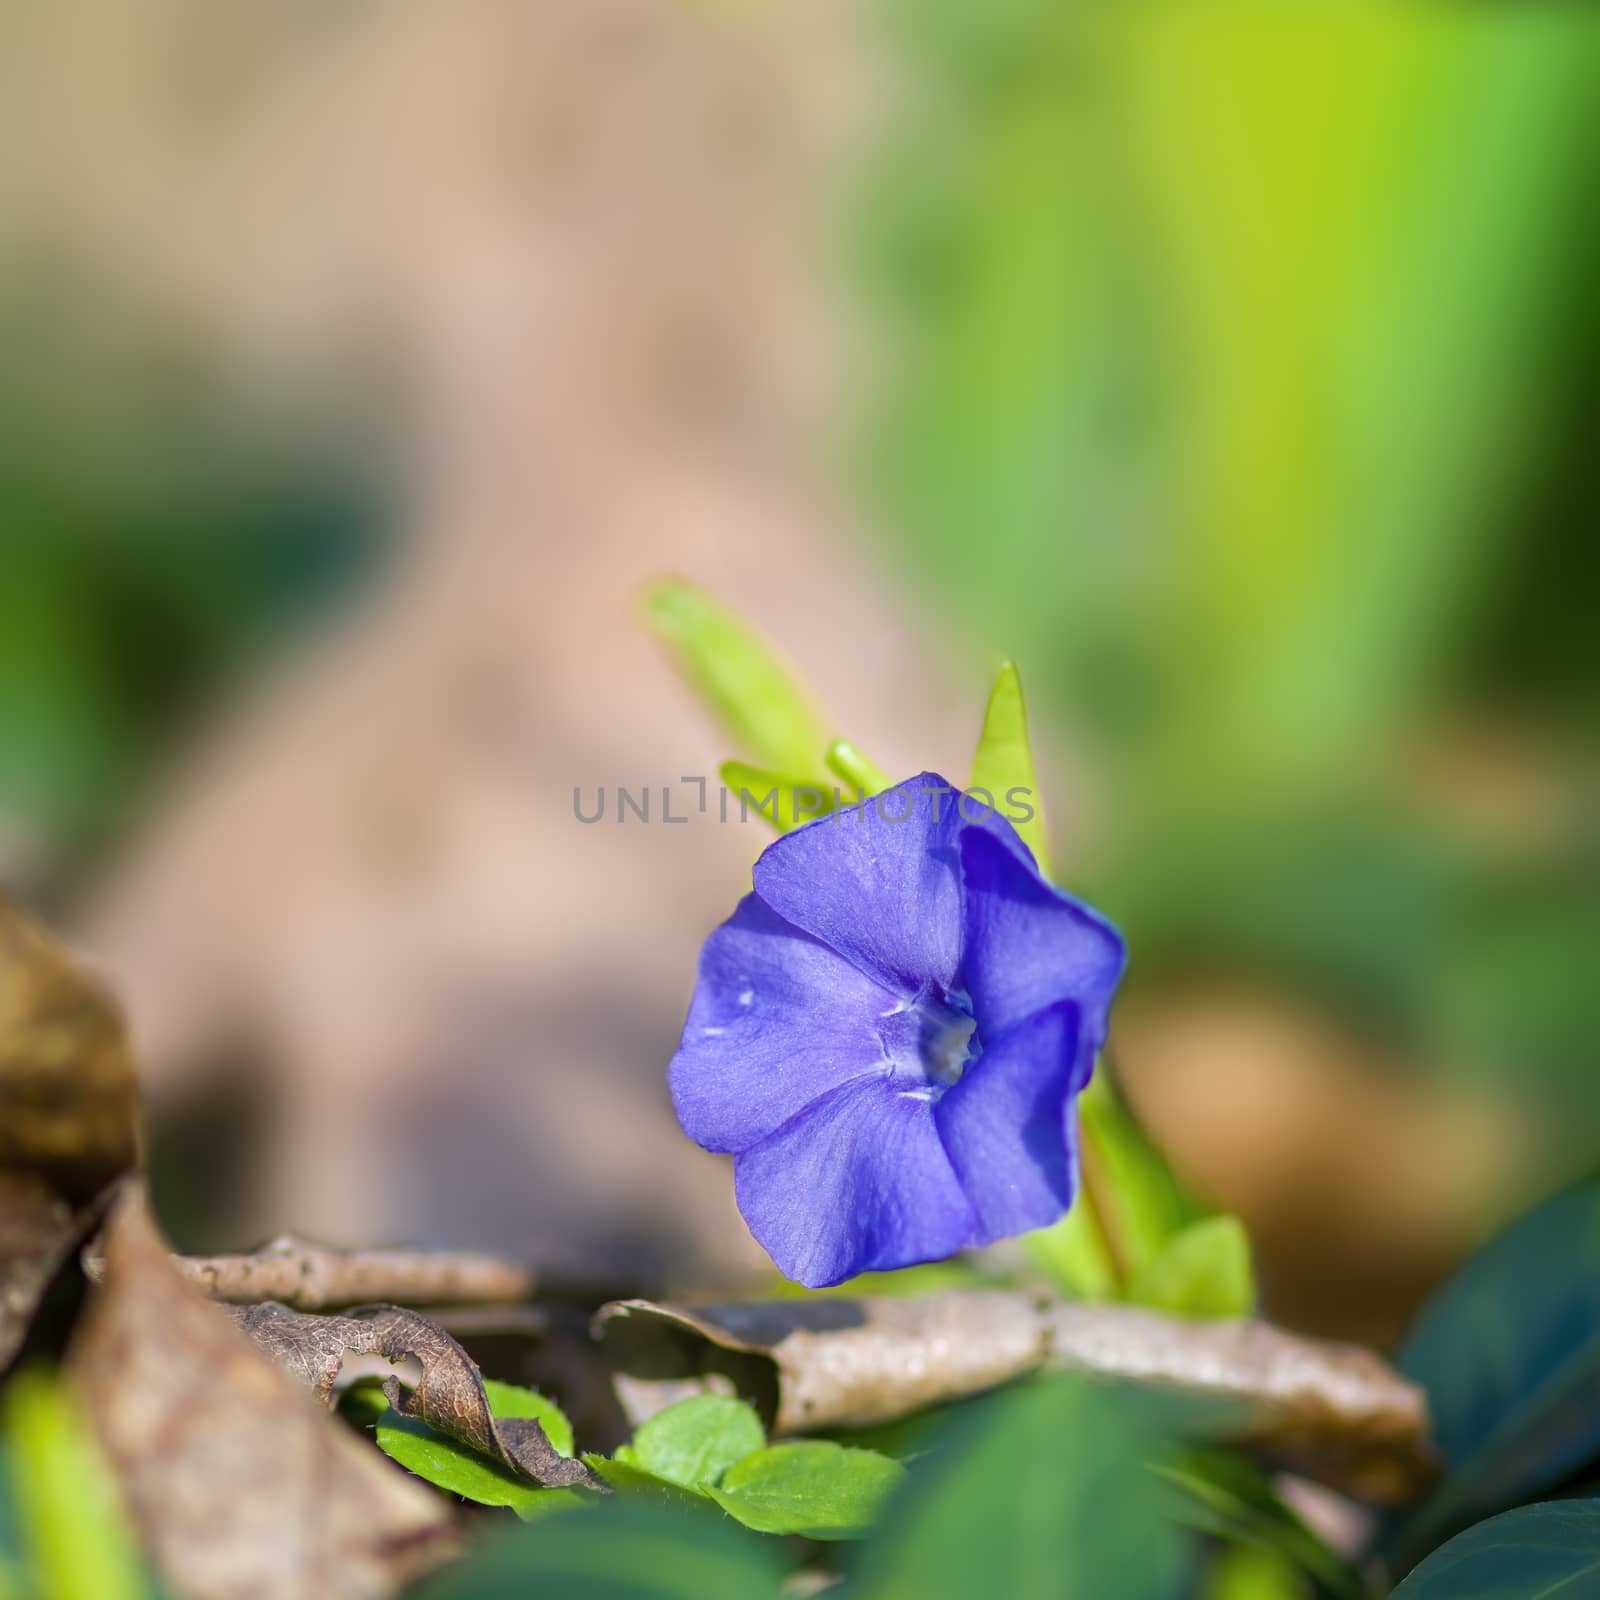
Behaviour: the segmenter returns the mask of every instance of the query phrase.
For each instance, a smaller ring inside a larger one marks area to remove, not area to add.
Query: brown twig
[[[212,1299],[238,1304],[277,1301],[304,1311],[377,1302],[435,1306],[454,1305],[516,1304],[530,1299],[535,1289],[535,1275],[521,1263],[489,1255],[458,1252],[336,1251],[290,1236],[281,1236],[251,1254],[174,1258],[183,1275]]]

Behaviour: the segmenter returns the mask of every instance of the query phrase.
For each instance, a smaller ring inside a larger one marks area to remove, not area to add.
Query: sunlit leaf
[[[1249,1237],[1240,1218],[1222,1215],[1191,1223],[1170,1237],[1151,1260],[1131,1279],[1126,1296],[1131,1302],[1182,1315],[1201,1317],[1240,1317],[1254,1310],[1256,1295]]]
[[[765,1433],[755,1409],[741,1401],[720,1395],[696,1395],[666,1408],[639,1426],[625,1458],[620,1450],[617,1456],[655,1475],[689,1488],[718,1484],[730,1467],[765,1446]]]
[[[819,1539],[857,1538],[872,1523],[906,1471],[899,1463],[872,1450],[852,1448],[828,1441],[802,1441],[766,1447],[738,1462],[709,1493],[724,1510],[751,1529],[770,1534],[800,1534]]]
[[[795,781],[826,788],[833,783],[823,758],[828,740],[807,694],[766,643],[736,617],[696,586],[675,578],[661,578],[643,591],[644,616],[654,632],[666,643],[683,675],[721,722],[742,757],[758,768],[793,774]]]
[[[1049,878],[1051,871],[1042,800],[1030,743],[1020,677],[1016,668],[1009,660],[1002,665],[990,696],[968,786],[1013,821],[1017,832],[1032,852],[1042,874]]]
[[[848,740],[836,740],[829,746],[826,758],[829,768],[847,787],[846,800],[870,798],[892,786],[893,780],[852,744]]]
[[[825,785],[811,784],[792,775],[753,767],[741,762],[729,760],[718,769],[727,794],[726,806],[730,819],[736,815],[742,821],[759,815],[781,835],[835,810],[836,787],[831,780]]]

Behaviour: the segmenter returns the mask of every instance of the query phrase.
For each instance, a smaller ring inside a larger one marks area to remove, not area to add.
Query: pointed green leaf
[[[967,788],[984,791],[992,805],[1012,820],[1017,832],[1033,854],[1042,874],[1048,878],[1051,872],[1041,796],[1029,738],[1020,677],[1014,664],[1008,661],[1002,665],[991,693]],[[1017,820],[1026,811],[1025,820]]]
[[[1418,1567],[1393,1592],[1394,1600],[1542,1600],[1579,1600],[1600,1590],[1600,1500],[1584,1499],[1541,1503],[1515,1509],[1481,1522],[1449,1541]]]
[[[662,1478],[691,1489],[718,1483],[731,1466],[765,1446],[765,1432],[754,1409],[742,1401],[714,1394],[692,1396],[664,1409],[637,1428],[631,1447],[632,1463]]]
[[[1256,1296],[1249,1237],[1241,1221],[1233,1215],[1218,1215],[1190,1224],[1171,1236],[1152,1259],[1132,1278],[1127,1295],[1128,1301],[1183,1316],[1221,1318],[1246,1316],[1255,1308]]]
[[[720,1486],[707,1491],[731,1516],[756,1531],[773,1534],[800,1534],[817,1539],[853,1538],[865,1531],[906,1472],[899,1463],[874,1451],[847,1447],[828,1441],[804,1441],[768,1447],[746,1457],[726,1473]]]
[[[826,759],[830,770],[847,786],[847,798],[851,802],[872,797],[892,787],[892,781],[886,773],[847,740],[836,740],[829,746]]]
[[[741,755],[760,768],[796,774],[795,781],[827,788],[831,783],[823,757],[827,740],[808,695],[767,645],[741,621],[698,588],[680,579],[662,578],[647,586],[642,598],[645,619],[652,630],[667,645],[680,671],[722,724]]]
[[[456,1441],[436,1432],[420,1420],[389,1410],[378,1421],[374,1435],[379,1448],[402,1466],[440,1488],[480,1504],[509,1508],[525,1520],[586,1503],[583,1495],[574,1490],[544,1488],[515,1475]],[[485,1378],[484,1387],[493,1415],[505,1418],[531,1418],[538,1421],[558,1454],[571,1456],[574,1439],[571,1422],[554,1402],[532,1390]]]
[[[23,1371],[10,1381],[4,1395],[3,1434],[7,1450],[9,1489],[14,1501],[17,1543],[32,1578],[32,1593],[42,1600],[143,1600],[150,1591],[137,1544],[128,1524],[116,1486],[85,1419],[69,1391],[57,1378],[38,1371]]]
[[[759,814],[782,835],[835,810],[836,792],[831,780],[826,786],[810,784],[796,777],[730,760],[722,764],[719,774],[728,793],[727,804],[730,817],[736,814],[743,820]]]

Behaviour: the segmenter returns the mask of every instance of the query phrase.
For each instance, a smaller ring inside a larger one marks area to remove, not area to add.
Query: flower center
[[[890,1074],[902,1092],[935,1100],[960,1080],[969,1064],[981,1054],[970,1000],[963,990],[947,991],[936,986],[902,1002],[881,1015],[878,1030]]]

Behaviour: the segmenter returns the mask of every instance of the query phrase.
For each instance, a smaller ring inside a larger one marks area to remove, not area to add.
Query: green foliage
[[[715,715],[741,755],[758,768],[793,775],[793,780],[829,790],[833,781],[823,759],[828,740],[809,699],[792,674],[756,634],[699,588],[678,579],[662,578],[648,586],[643,596],[644,618],[670,650],[681,672]]]
[[[1160,1470],[1183,1495],[1177,1514],[1195,1529],[1230,1542],[1230,1552],[1242,1558],[1225,1564],[1222,1577],[1213,1571],[1207,1595],[1236,1597],[1302,1593],[1305,1583],[1332,1600],[1361,1600],[1366,1591],[1360,1578],[1283,1502],[1260,1467],[1238,1451],[1211,1446],[1186,1448]],[[1262,1557],[1258,1561],[1243,1559],[1246,1553]]]
[[[1232,1215],[1217,1215],[1190,1224],[1173,1234],[1129,1283],[1128,1300],[1185,1316],[1221,1318],[1246,1316],[1254,1309],[1255,1291],[1249,1237],[1241,1221]]]
[[[737,805],[741,817],[759,812],[779,834],[787,833],[834,810],[835,786],[823,787],[789,775],[757,768],[731,759],[720,766],[720,776],[728,791],[730,816]]]
[[[740,1460],[709,1493],[722,1508],[750,1529],[769,1534],[800,1534],[824,1540],[857,1537],[866,1531],[906,1470],[897,1462],[872,1450],[848,1447],[829,1441],[801,1441],[766,1447]]]
[[[891,787],[893,780],[880,768],[848,741],[840,739],[830,744],[826,758],[828,767],[845,786],[850,798],[869,798]]]
[[[1201,1600],[1302,1600],[1307,1592],[1304,1582],[1292,1562],[1275,1550],[1251,1544],[1229,1545],[1218,1552],[1205,1579]]]
[[[990,696],[967,788],[985,791],[994,807],[1012,815],[1006,797],[1014,790],[1021,790],[1032,812],[1027,820],[1014,822],[1016,831],[1031,851],[1042,875],[1052,876],[1043,804],[1030,742],[1020,677],[1015,666],[1009,661],[1002,664]]]
[[[797,1533],[820,1539],[850,1538],[861,1534],[903,1471],[899,1463],[870,1449],[848,1448],[829,1441],[798,1441],[767,1447],[759,1417],[745,1402],[704,1394],[670,1405],[638,1428],[631,1444],[620,1447],[612,1458],[585,1457],[618,1492],[681,1508],[713,1503],[755,1531],[773,1534]]]
[[[484,1540],[468,1557],[421,1586],[415,1600],[527,1600],[533,1596],[595,1600],[775,1600],[786,1565],[777,1547],[719,1518],[684,1517],[664,1507],[619,1499],[580,1517],[559,1517],[543,1525]]]
[[[1060,1378],[1024,1385],[966,1409],[946,1426],[926,1459],[918,1462],[856,1561],[850,1592],[860,1600],[970,1600],[973,1595],[1003,1595],[1009,1600],[1058,1600],[1061,1595],[1158,1597],[1178,1593],[1191,1557],[1190,1541],[1176,1523],[1172,1487],[1150,1469],[1170,1451],[1164,1427],[1152,1409],[1120,1390]]]
[[[708,1394],[689,1398],[664,1409],[637,1428],[631,1445],[618,1449],[615,1459],[687,1488],[700,1489],[719,1483],[727,1470],[765,1445],[765,1432],[753,1408],[739,1400]]]
[[[1600,1181],[1591,1179],[1556,1196],[1493,1239],[1441,1290],[1421,1317],[1398,1361],[1401,1370],[1426,1388],[1438,1444],[1448,1464],[1448,1473],[1434,1494],[1390,1527],[1382,1546],[1396,1571],[1403,1571],[1443,1540],[1470,1523],[1545,1491],[1600,1457]]]
[[[1458,1535],[1429,1557],[1393,1592],[1397,1600],[1552,1600],[1558,1596],[1575,1600],[1600,1590],[1600,1500],[1572,1500],[1531,1505],[1497,1515]]]
[[[42,1600],[147,1600],[152,1591],[114,1484],[93,1437],[70,1394],[54,1376],[26,1370],[12,1378],[4,1392],[0,1431],[4,1439],[13,1531],[8,1535],[0,1512],[0,1586],[9,1580],[18,1593]]]
[[[509,1508],[525,1520],[584,1504],[585,1496],[570,1489],[548,1489],[522,1479],[456,1441],[435,1431],[419,1420],[390,1410],[377,1420],[376,1441],[380,1449],[409,1470],[444,1490],[483,1505]],[[558,1454],[571,1456],[575,1442],[570,1421],[554,1402],[529,1389],[485,1378],[484,1386],[492,1414],[501,1418],[536,1418]]]

